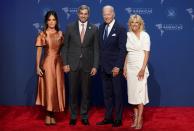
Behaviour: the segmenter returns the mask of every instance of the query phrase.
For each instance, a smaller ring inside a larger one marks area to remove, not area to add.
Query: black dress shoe
[[[122,121],[120,120],[115,120],[113,124],[111,125],[114,127],[118,127],[122,126]]]
[[[69,125],[73,125],[71,126],[76,125],[76,119],[71,119],[69,123]]]
[[[90,124],[88,120],[89,119],[82,119],[82,121],[81,121],[83,125],[89,125]]]
[[[113,124],[113,120],[109,119],[111,120],[107,119],[102,120],[101,122],[97,122],[96,125],[100,125]]]

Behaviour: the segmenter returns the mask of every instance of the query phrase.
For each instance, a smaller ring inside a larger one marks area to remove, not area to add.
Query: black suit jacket
[[[98,68],[99,60],[99,45],[98,34],[98,30],[96,26],[91,24],[88,22],[84,38],[83,43],[81,43],[81,40],[79,31],[79,27],[78,21],[68,25],[65,34],[64,41],[64,45],[62,50],[62,54],[64,62],[64,65],[70,65],[70,69],[73,71],[77,70],[79,64],[81,54],[82,56],[81,60],[82,58],[83,67],[84,71],[90,72],[92,67]]]

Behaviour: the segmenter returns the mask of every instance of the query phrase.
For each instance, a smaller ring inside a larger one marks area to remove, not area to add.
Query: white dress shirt
[[[85,29],[84,33],[86,30],[88,22],[87,21],[84,23],[83,23],[79,21],[79,31],[81,35],[82,28],[82,24],[84,24],[84,31]]]
[[[108,29],[108,35],[109,35],[112,28],[115,22],[115,19],[113,19],[113,21],[109,24]]]

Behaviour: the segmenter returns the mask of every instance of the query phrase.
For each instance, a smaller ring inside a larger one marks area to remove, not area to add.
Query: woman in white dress
[[[126,56],[125,60],[124,69],[124,76],[125,76],[127,80],[128,98],[128,103],[133,105],[134,115],[134,120],[132,125],[130,126],[135,128],[136,129],[141,129],[142,127],[143,121],[142,117],[144,105],[148,103],[149,101],[148,96],[147,83],[147,79],[149,75],[148,69],[147,66],[149,56],[150,48],[150,38],[148,34],[144,30],[144,22],[140,15],[132,15],[129,19],[128,23],[129,27],[129,31],[127,34],[127,41],[126,46],[128,53]]]

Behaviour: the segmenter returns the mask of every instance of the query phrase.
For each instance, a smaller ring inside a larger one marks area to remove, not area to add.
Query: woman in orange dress
[[[55,112],[62,112],[64,111],[65,103],[65,92],[64,79],[63,64],[62,59],[60,54],[60,50],[62,46],[64,38],[64,37],[61,31],[59,31],[58,23],[58,19],[57,15],[55,11],[48,11],[45,17],[44,23],[45,23],[43,32],[41,32],[38,36],[36,40],[37,53],[36,62],[37,74],[39,75],[38,84],[38,88],[36,100],[36,105],[40,105],[45,107],[46,111],[45,124],[48,125],[52,125],[56,124],[56,121],[54,115]]]

